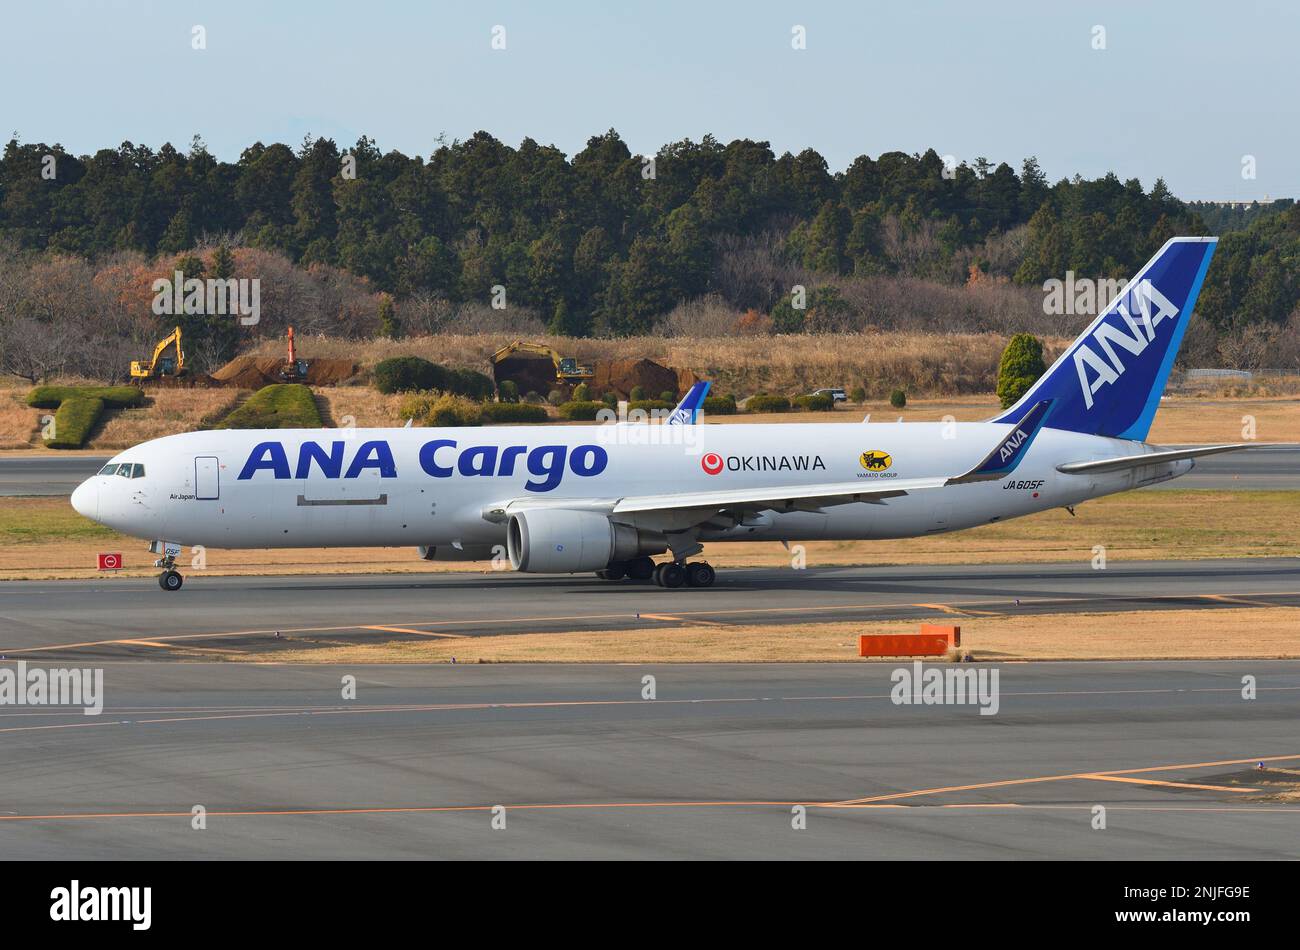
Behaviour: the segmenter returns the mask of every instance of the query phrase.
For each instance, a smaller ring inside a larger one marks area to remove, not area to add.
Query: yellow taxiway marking
[[[1276,606],[1276,605],[1240,597],[1221,594],[1207,594],[1205,595],[1200,595],[1202,598],[1225,603],[1238,604],[1248,606],[1259,607]]]
[[[1133,777],[1121,775],[1112,775],[1088,773],[1079,775],[1081,779],[1159,786],[1229,792],[1257,792],[1261,790],[1254,787],[1235,787],[1167,781],[1155,779]]]
[[[981,613],[977,608],[1011,603],[1005,599],[986,599],[975,601],[955,602],[947,605],[917,604],[913,602],[833,605],[812,605],[748,608],[717,608],[697,611],[683,610],[673,614],[680,622],[707,623],[703,616],[814,613],[862,610],[874,611],[920,607],[948,612],[960,610],[973,615]],[[536,623],[583,622],[633,619],[627,611],[619,613],[521,617],[472,618],[432,621],[401,621],[411,627],[510,625]],[[161,642],[271,635],[277,632],[285,634],[337,632],[369,628],[364,622],[340,625],[236,630],[158,636],[153,641]],[[101,640],[28,647],[0,647],[0,653],[26,654],[112,645],[124,642],[122,637]],[[1164,595],[1114,598],[1118,602],[1202,599],[1221,600],[1231,596],[1220,594]],[[1086,597],[1021,597],[1021,605],[1045,604],[1064,605],[1085,603],[1093,599]],[[1254,596],[1271,597],[1294,596],[1300,592],[1259,592]],[[1258,607],[1281,606],[1266,602],[1242,602],[1246,605]],[[1106,605],[1101,605],[1096,610],[1107,613]],[[999,612],[990,612],[989,616],[1000,616]]]
[[[426,631],[403,627],[376,625],[368,625],[358,629],[377,631],[399,633],[439,638],[466,638],[465,634]]]
[[[865,804],[905,798],[1019,785],[1074,780],[1104,780],[1115,777],[1162,771],[1171,771],[1275,761],[1286,761],[1300,759],[1300,755],[1283,755],[1277,756],[1166,765],[1141,768],[1064,774],[922,789],[887,794],[835,803],[844,806]],[[1182,787],[1196,787],[1177,783],[1170,783]]]
[[[648,619],[661,621],[713,626],[726,626],[728,625],[717,621],[705,620],[701,618],[690,618],[679,616],[665,614],[643,613],[636,614],[637,619]]]
[[[927,603],[916,603],[911,606],[929,609],[933,609],[948,614],[963,616],[1001,616],[997,612],[985,611],[957,607],[950,605]]]

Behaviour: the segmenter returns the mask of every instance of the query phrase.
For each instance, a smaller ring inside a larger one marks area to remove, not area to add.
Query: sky
[[[614,127],[635,153],[651,154],[665,143],[704,136],[767,140],[777,154],[813,147],[839,172],[860,154],[933,149],[969,163],[981,156],[1015,166],[1034,154],[1050,179],[1115,173],[1150,186],[1159,176],[1184,200],[1300,197],[1300,4],[1280,0],[1213,2],[1062,0],[858,0],[774,0],[453,2],[386,0],[52,1],[7,6],[0,70],[0,132],[85,153],[123,143],[185,147],[197,132],[218,157],[233,162],[254,141],[300,144],[306,134],[331,137],[344,147],[369,134],[381,149],[428,156],[438,143],[485,130],[512,145],[528,136],[574,155],[590,137]],[[505,49],[492,49],[495,27],[504,27]],[[194,27],[203,27],[206,48],[194,49]],[[793,49],[795,27],[804,28],[805,49]]]

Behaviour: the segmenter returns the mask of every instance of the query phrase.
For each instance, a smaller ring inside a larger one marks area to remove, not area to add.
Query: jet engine
[[[666,538],[662,533],[637,529],[633,526],[616,523],[600,512],[554,508],[539,508],[512,513],[508,523],[507,549],[513,567],[518,571],[538,573],[575,573],[605,569],[612,562],[626,561],[639,556],[660,554],[667,550]]]

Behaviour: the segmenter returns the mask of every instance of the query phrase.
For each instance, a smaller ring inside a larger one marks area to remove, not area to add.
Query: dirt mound
[[[496,383],[508,380],[515,382],[521,396],[533,391],[545,398],[552,390],[558,389],[568,394],[570,387],[557,382],[554,364],[551,359],[518,354],[512,354],[494,365],[493,372]]]
[[[207,374],[203,373],[195,373],[186,371],[182,376],[162,376],[147,380],[141,384],[146,388],[165,388],[172,389],[205,388],[222,386],[223,384]]]
[[[679,370],[664,366],[651,360],[643,358],[608,361],[597,361],[593,367],[595,375],[590,385],[594,394],[601,395],[608,391],[614,391],[620,399],[630,398],[631,390],[639,385],[647,398],[657,399],[664,391],[671,391],[680,396],[697,380],[694,374],[686,370]]]
[[[214,385],[253,389],[284,381],[279,374],[283,360],[275,357],[259,358],[246,356],[238,357],[214,372],[211,376]],[[348,379],[358,373],[358,365],[352,361],[336,359],[309,359],[306,383],[310,385],[335,385]]]
[[[596,360],[593,364],[593,377],[587,381],[592,398],[599,398],[609,391],[621,399],[629,399],[632,388],[641,386],[647,398],[657,399],[665,390],[683,395],[697,379],[691,371],[669,368],[646,358],[616,360]],[[513,380],[522,394],[532,391],[544,396],[552,390],[559,389],[569,396],[577,380],[567,384],[556,381],[554,364],[549,358],[513,354],[494,365],[495,381]]]

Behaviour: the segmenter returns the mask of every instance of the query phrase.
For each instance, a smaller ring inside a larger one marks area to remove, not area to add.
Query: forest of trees
[[[148,295],[131,283],[185,262],[188,270],[261,277],[285,312],[253,333],[275,333],[286,319],[345,336],[377,333],[379,306],[389,307],[385,332],[432,330],[453,317],[496,328],[485,308],[498,285],[525,326],[573,336],[687,332],[683,307],[717,316],[699,332],[828,332],[865,326],[1016,331],[1037,318],[1039,332],[1067,332],[1072,326],[1043,327],[1041,283],[1053,277],[1127,278],[1170,235],[1211,233],[1206,217],[1225,233],[1199,305],[1201,358],[1213,360],[1246,331],[1270,339],[1300,321],[1300,212],[1290,200],[1229,213],[1182,203],[1158,180],[1149,188],[1114,176],[1049,182],[1032,157],[1017,169],[980,159],[950,167],[935,152],[862,156],[836,174],[813,149],[777,156],[764,141],[682,140],[651,156],[635,156],[612,129],[571,157],[528,138],[514,148],[483,132],[439,147],[427,158],[382,151],[367,137],[345,150],[329,139],[307,139],[299,148],[255,143],[232,164],[215,159],[197,136],[186,151],[132,145],[76,157],[57,145],[8,143],[0,160],[0,331],[16,340],[59,318],[48,303],[49,282],[89,280],[76,305],[116,307],[123,312],[99,322],[99,333],[133,341],[150,335]],[[189,328],[216,360],[244,342],[234,330],[208,323]],[[792,311],[787,300],[794,283],[809,285],[818,306]],[[37,273],[60,275],[38,288],[25,284]],[[294,315],[308,297],[315,315]]]

